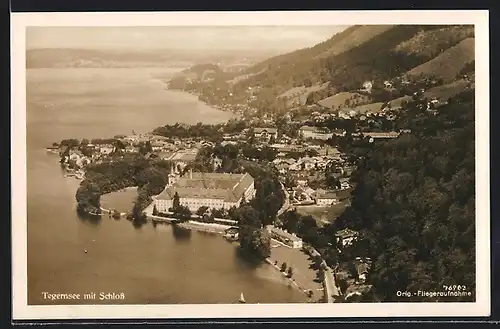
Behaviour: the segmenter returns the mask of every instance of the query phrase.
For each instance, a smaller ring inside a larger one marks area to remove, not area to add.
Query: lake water
[[[133,203],[136,199],[137,195],[137,187],[130,187],[123,190],[118,191],[105,194],[101,196],[100,203],[101,207],[112,211],[116,210],[121,213],[126,213],[132,210]]]
[[[28,233],[28,304],[62,303],[43,299],[42,293],[72,293],[105,292],[124,293],[126,297],[124,301],[109,301],[106,303],[148,304],[193,303],[235,303],[243,291],[248,303],[271,303],[302,302],[306,299],[302,293],[285,285],[281,276],[268,265],[252,266],[238,255],[236,246],[217,235],[180,230],[168,225],[135,227],[127,220],[115,220],[104,216],[98,221],[80,219],[76,213],[75,193],[79,182],[71,178],[64,178],[56,155],[45,153],[45,147],[64,138],[95,138],[149,131],[160,125],[178,122],[195,123],[199,121],[215,123],[227,119],[229,114],[210,108],[191,95],[167,91],[157,77],[171,75],[174,70],[142,69],[29,69],[27,73],[27,149]],[[82,300],[76,303],[105,303],[98,300]]]

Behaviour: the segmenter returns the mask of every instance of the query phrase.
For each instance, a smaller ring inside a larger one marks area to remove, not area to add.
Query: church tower
[[[175,172],[174,167],[175,166],[171,165],[171,169],[169,174],[168,177],[168,182],[167,186],[172,186],[176,181],[178,176]]]

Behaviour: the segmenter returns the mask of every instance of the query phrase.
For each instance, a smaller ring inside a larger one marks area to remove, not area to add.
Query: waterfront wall
[[[232,226],[214,223],[204,223],[193,221],[188,221],[186,222],[182,222],[177,224],[178,226],[183,228],[188,229],[206,232],[213,233],[222,234],[226,230]]]

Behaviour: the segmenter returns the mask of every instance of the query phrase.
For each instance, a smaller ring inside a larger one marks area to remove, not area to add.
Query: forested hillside
[[[247,85],[267,85],[270,80],[286,89],[296,86],[327,82],[331,82],[331,86],[349,91],[360,87],[364,81],[373,79],[378,80],[392,78],[432,59],[444,50],[457,44],[466,38],[473,36],[473,30],[468,26],[453,26],[449,27],[435,26],[399,25],[401,26],[355,26],[314,47],[300,50],[289,54],[276,57],[252,67],[249,71],[257,72],[267,67],[265,71],[242,82]],[[359,34],[364,33],[365,37],[356,39],[356,43],[349,42],[347,37],[355,32]],[[418,44],[425,44],[422,50],[418,50]]]
[[[448,49],[429,61],[410,70],[407,74],[414,75],[421,75],[434,76],[442,79],[446,82],[453,81],[461,71],[464,66],[474,61],[475,38],[467,38],[456,45]]]
[[[443,285],[463,285],[472,293],[475,288],[475,164],[474,109],[474,90],[460,94],[449,100],[448,105],[441,107],[435,116],[425,111],[425,101],[414,101],[406,106],[407,113],[398,124],[412,129],[412,133],[403,135],[396,139],[376,146],[359,161],[358,169],[352,178],[356,187],[353,193],[352,204],[336,222],[337,229],[348,227],[361,232],[361,240],[350,252],[355,256],[373,258],[373,266],[369,281],[375,286],[378,297],[385,301],[402,301],[405,297],[397,297],[396,291],[443,291]],[[446,300],[434,297],[426,300]],[[474,300],[474,296],[460,299]]]
[[[184,80],[178,78],[172,81],[171,88],[189,91],[199,95],[200,99],[214,105],[241,105],[256,109],[260,112],[280,112],[307,105],[317,104],[333,111],[365,104],[385,102],[405,96],[410,96],[419,89],[412,90],[404,80],[412,80],[410,84],[426,89],[454,81],[474,59],[474,27],[466,25],[362,25],[351,27],[312,47],[273,57],[252,66],[238,73],[224,74],[216,73],[211,81],[201,78],[208,76],[200,72]],[[373,90],[365,92],[363,100],[352,104],[340,104],[331,97],[343,92],[359,93],[367,82],[371,83]]]
[[[336,34],[329,39],[312,47],[300,49],[292,52],[276,56],[266,60],[251,67],[243,72],[246,74],[257,73],[268,69],[272,70],[287,65],[296,65],[302,62],[310,61],[315,58],[337,55],[354,47],[391,28],[391,25],[364,26],[357,25],[348,28],[341,32]]]

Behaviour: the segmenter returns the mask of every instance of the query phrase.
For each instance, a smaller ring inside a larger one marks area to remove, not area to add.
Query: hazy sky
[[[39,48],[107,48],[159,49],[163,48],[188,49],[251,49],[256,47],[280,50],[294,49],[302,47],[308,47],[325,40],[346,28],[346,26],[249,26],[247,27],[29,27],[26,31],[26,45],[28,49]]]

